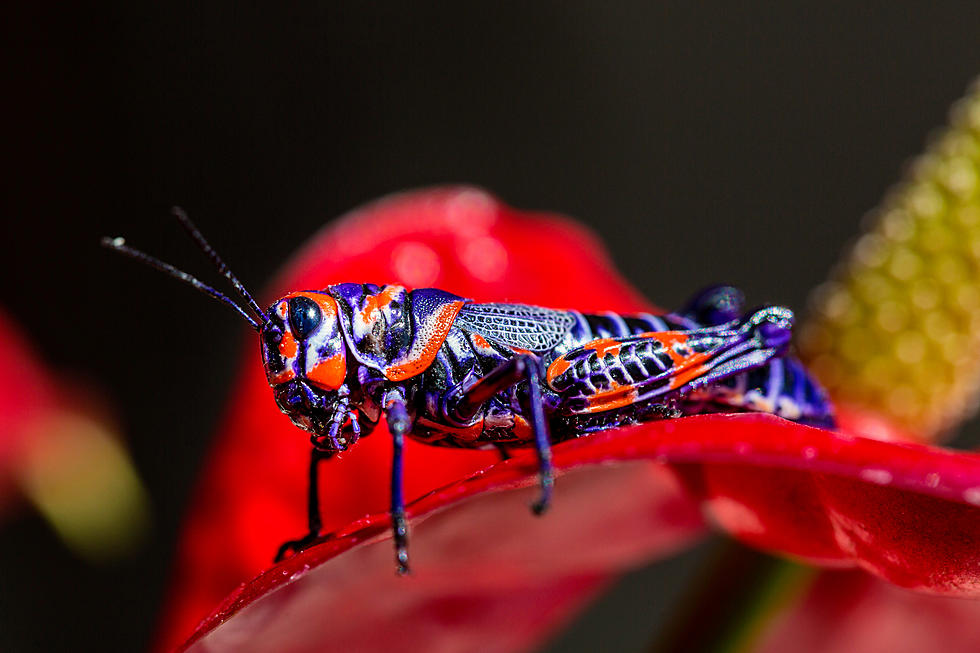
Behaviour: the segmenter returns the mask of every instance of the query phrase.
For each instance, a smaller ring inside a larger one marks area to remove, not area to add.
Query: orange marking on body
[[[648,332],[640,334],[639,336],[657,340],[662,343],[675,366],[675,371],[683,370],[692,365],[698,365],[710,358],[712,354],[707,352],[693,352],[693,350],[687,355],[682,355],[676,351],[675,346],[680,345],[686,345],[689,338],[688,334],[681,332],[669,331],[667,332]]]
[[[485,349],[489,349],[492,347],[487,340],[481,335],[477,333],[471,333],[471,339],[475,346]]]
[[[602,391],[588,397],[588,406],[585,412],[594,413],[624,407],[636,402],[638,395],[637,389],[630,385],[621,385],[616,384],[611,390]]]
[[[568,370],[572,365],[563,357],[552,362],[547,371],[546,378],[548,385],[551,386],[554,379]]]
[[[704,374],[709,370],[705,365],[696,365],[694,367],[671,379],[670,388],[672,390],[680,387]]]
[[[597,357],[601,359],[608,355],[617,356],[621,348],[621,341],[611,338],[603,338],[586,343],[583,347],[587,349],[595,349]]]
[[[346,376],[346,365],[345,354],[342,349],[340,352],[318,362],[312,369],[307,372],[306,377],[314,384],[320,388],[326,390],[336,390],[342,385]]]
[[[686,356],[676,352],[675,345],[686,345],[688,338],[687,334],[679,332],[649,332],[641,335],[657,339],[665,346],[667,352],[674,364],[673,372],[668,389],[672,390],[680,387],[703,374],[709,369],[703,364],[713,357],[713,352],[695,352],[691,350]]]
[[[295,378],[295,374],[291,368],[287,367],[287,368],[273,376],[270,382],[271,385],[276,385],[290,381]]]
[[[278,345],[278,349],[281,356],[286,359],[291,359],[295,357],[298,351],[298,344],[291,331],[286,330],[283,335]]]
[[[607,355],[618,356],[621,350],[622,341],[612,338],[604,338],[594,340],[582,345],[582,349],[590,349],[595,350],[597,357],[601,360]],[[552,381],[570,368],[571,364],[563,357],[555,360],[549,367],[546,374],[546,380],[550,386]]]
[[[528,355],[534,355],[531,351],[526,349],[514,346],[510,346],[511,351],[517,354]]]
[[[533,429],[525,418],[519,415],[514,415],[513,435],[519,440],[531,440],[533,437]]]
[[[367,295],[364,299],[364,303],[359,316],[362,322],[367,324],[377,319],[375,313],[380,311],[389,305],[403,289],[399,286],[389,286],[380,292],[373,295]]]
[[[457,301],[445,305],[439,308],[433,319],[427,326],[431,325],[431,333],[418,351],[413,350],[409,352],[405,360],[386,368],[385,375],[390,381],[400,381],[417,375],[426,370],[431,364],[447,336],[464,302]]]

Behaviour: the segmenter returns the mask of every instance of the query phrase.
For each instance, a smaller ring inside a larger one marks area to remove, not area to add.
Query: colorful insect
[[[390,507],[398,573],[408,570],[402,451],[406,435],[432,445],[470,448],[495,446],[506,457],[511,449],[533,447],[538,459],[540,495],[531,507],[537,515],[548,509],[553,483],[551,444],[597,431],[644,421],[711,412],[759,411],[818,426],[833,427],[833,414],[824,392],[796,359],[787,355],[794,315],[786,308],[771,306],[745,312],[742,293],[728,285],[710,288],[695,296],[684,310],[666,315],[597,315],[518,304],[475,303],[444,290],[345,282],[322,289],[290,292],[264,312],[181,209],[173,209],[175,217],[245,302],[245,306],[171,265],[126,245],[122,238],[103,239],[104,246],[145,263],[232,307],[259,333],[265,370],[278,407],[299,427],[311,434],[307,536],[283,544],[275,559],[310,546],[321,534],[318,488],[318,463],[348,449],[374,429],[383,415],[394,443]]]

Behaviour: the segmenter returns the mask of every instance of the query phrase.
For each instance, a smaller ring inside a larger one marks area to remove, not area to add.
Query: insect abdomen
[[[692,321],[672,314],[657,316],[647,313],[630,315],[626,316],[611,312],[600,314],[591,314],[568,311],[575,319],[570,332],[570,337],[561,345],[552,350],[550,358],[554,359],[571,350],[593,341],[614,338],[622,338],[650,332],[678,330],[696,328],[698,325]]]
[[[776,358],[765,366],[723,380],[711,387],[696,391],[689,397],[686,412],[694,413],[739,410],[770,413],[797,422],[831,429],[835,424],[832,407],[824,391],[795,357]]]

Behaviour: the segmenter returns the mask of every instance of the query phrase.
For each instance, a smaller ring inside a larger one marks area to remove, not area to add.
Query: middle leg
[[[536,356],[522,353],[504,362],[486,375],[477,379],[456,393],[447,407],[450,417],[462,423],[470,421],[485,403],[496,394],[524,381],[528,383],[527,403],[523,406],[529,416],[534,438],[533,444],[538,458],[540,494],[538,499],[531,506],[534,513],[539,515],[546,511],[550,504],[554,479],[549,430],[542,397],[540,362]]]

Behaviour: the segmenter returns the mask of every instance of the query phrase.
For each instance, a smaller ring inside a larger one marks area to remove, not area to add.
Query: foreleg
[[[322,526],[322,521],[319,502],[318,481],[318,470],[320,461],[326,460],[334,456],[336,452],[328,451],[312,448],[308,480],[308,533],[301,538],[285,542],[279,549],[275,558],[275,562],[281,561],[289,551],[293,551],[297,553],[307,548],[319,537]]]
[[[352,416],[352,432],[355,439],[360,435],[360,426],[357,422],[357,415],[352,415],[349,409],[347,387],[343,386],[336,408],[331,416],[326,435],[311,435],[311,459],[308,480],[308,533],[301,538],[285,542],[278,550],[274,561],[278,562],[284,558],[288,552],[293,551],[297,553],[309,547],[319,537],[322,523],[319,501],[318,469],[320,461],[331,458],[345,448],[340,445],[340,435],[345,421]]]

